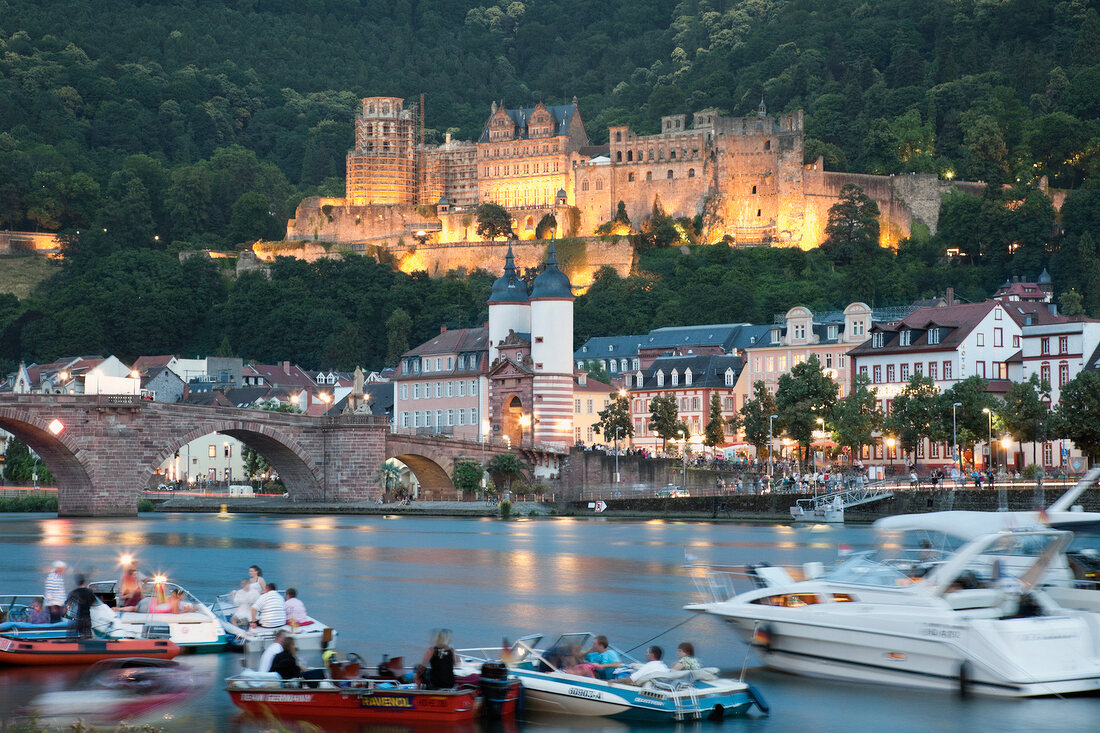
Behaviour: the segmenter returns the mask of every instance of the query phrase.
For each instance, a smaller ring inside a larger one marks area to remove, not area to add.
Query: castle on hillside
[[[711,108],[692,114],[663,116],[659,133],[641,136],[627,126],[610,127],[608,145],[590,146],[576,98],[569,104],[509,109],[494,102],[477,141],[446,140],[441,146],[423,144],[423,115],[406,108],[401,97],[364,97],[355,121],[355,147],[347,156],[346,196],[342,199],[305,199],[289,224],[287,239],[332,241],[347,244],[393,246],[398,239],[444,244],[472,239],[473,207],[492,201],[510,210],[519,239],[534,239],[539,221],[552,212],[558,236],[588,236],[613,218],[621,201],[635,227],[657,210],[675,217],[702,216],[705,241],[811,248],[823,241],[828,212],[846,183],[856,183],[879,204],[883,245],[892,245],[919,222],[935,232],[941,194],[951,188],[974,189],[981,184],[941,181],[933,174],[882,176],[824,171],[822,161],[804,165],[803,111],[770,116],[762,100],[754,116],[726,117]]]

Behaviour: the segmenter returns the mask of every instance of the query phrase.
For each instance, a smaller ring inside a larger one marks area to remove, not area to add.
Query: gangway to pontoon
[[[821,495],[797,500],[795,505],[790,508],[791,516],[797,520],[832,522],[843,522],[845,509],[893,497],[894,492],[881,486],[865,486],[837,491]]]

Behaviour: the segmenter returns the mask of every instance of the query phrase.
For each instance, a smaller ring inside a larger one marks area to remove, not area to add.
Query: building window
[[[1069,350],[1068,349],[1068,337],[1064,336],[1059,337],[1059,354],[1067,354]]]
[[[671,385],[676,387],[679,383],[679,378],[678,380],[679,375],[677,370],[673,369],[671,373]]]
[[[581,400],[578,398],[574,400],[574,410],[576,414],[580,414],[581,410]]]
[[[1041,380],[1049,385],[1050,383],[1051,372],[1049,363],[1043,363],[1040,368],[1040,376]]]
[[[805,339],[806,329],[804,324],[799,324],[794,327],[794,337],[800,340]]]
[[[724,377],[726,378],[724,380],[725,386],[734,386],[734,375],[731,367],[726,370]]]
[[[646,181],[652,181],[652,171],[647,171],[646,174]]]
[[[1006,362],[993,362],[993,378],[1003,380],[1008,380],[1008,367]]]
[[[881,365],[873,365],[873,383],[880,383],[882,380],[882,369]]]
[[[864,377],[867,377],[868,371],[868,369],[866,365],[862,365],[858,367],[859,371],[859,374]]]
[[[943,379],[947,380],[952,379],[952,361],[943,361]]]
[[[993,338],[993,347],[1003,347],[1003,329],[999,327],[994,329]]]
[[[674,174],[673,170],[669,169],[666,174],[666,178],[668,179],[672,179],[674,178]]]
[[[1040,339],[1040,353],[1043,355],[1050,355],[1050,339],[1046,337]]]
[[[900,366],[900,381],[907,382],[909,378],[910,367],[908,363],[902,363]]]
[[[1060,362],[1059,367],[1058,386],[1060,390],[1069,380],[1069,367],[1067,362]]]
[[[976,345],[980,347],[985,346],[984,334],[979,332],[976,336]]]
[[[684,382],[686,386],[691,386],[692,382],[692,373],[689,367],[688,369],[685,370],[685,380]]]
[[[413,399],[415,400],[420,398],[420,384],[418,383],[413,385]]]
[[[876,332],[872,334],[872,348],[882,348],[884,341],[882,332]]]
[[[919,376],[923,375],[923,362],[915,362],[913,366],[914,375]]]
[[[635,181],[635,176],[633,172],[629,172],[631,173],[628,173],[628,181],[631,182]]]
[[[477,380],[469,380],[469,396],[476,396],[478,392],[477,391]]]
[[[408,384],[403,384],[400,388],[400,396],[402,400],[408,400]]]
[[[888,364],[886,370],[886,383],[893,383],[895,380],[895,364]]]
[[[824,354],[825,359],[824,362],[826,369],[833,369],[833,355],[830,351]]]
[[[775,372],[775,356],[767,356],[767,372]]]
[[[435,397],[440,399],[443,395],[443,383],[438,381],[435,385]]]
[[[208,457],[212,458],[216,458],[216,445],[209,445],[208,450]]]
[[[1018,335],[1013,335],[1012,340],[1013,348],[1020,348],[1021,341],[1021,337]]]
[[[593,414],[593,399],[586,399],[586,414]]]
[[[933,380],[938,380],[938,362],[929,362],[928,367],[928,377]]]
[[[928,343],[931,345],[940,344],[940,328],[935,327],[928,330]]]
[[[1044,465],[1049,466],[1053,466],[1053,458],[1052,443],[1047,442],[1043,444],[1042,452]]]
[[[695,170],[696,169],[692,168],[688,170],[688,178],[694,178],[695,176]]]
[[[975,370],[976,374],[982,378],[986,378],[987,376],[986,361],[977,361],[975,364]]]

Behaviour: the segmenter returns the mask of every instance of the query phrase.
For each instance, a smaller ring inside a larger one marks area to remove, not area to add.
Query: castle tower
[[[535,279],[530,298],[531,334],[531,359],[534,372],[534,394],[533,427],[535,442],[570,444],[573,437],[573,296],[569,279],[558,267],[555,248],[551,242],[545,270]]]
[[[489,359],[490,365],[496,360],[499,352],[498,344],[512,331],[518,334],[529,334],[531,330],[532,316],[526,285],[518,275],[514,263],[512,248],[509,243],[503,275],[495,281],[488,301],[489,319]]]
[[[404,99],[392,97],[369,97],[361,99],[361,109],[355,120],[355,149],[347,154],[346,199],[348,205],[393,204],[416,204],[417,185],[415,132],[416,120],[413,112],[403,108]]]

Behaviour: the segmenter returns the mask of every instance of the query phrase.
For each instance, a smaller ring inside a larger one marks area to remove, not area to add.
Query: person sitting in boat
[[[278,594],[275,583],[270,582],[266,584],[266,590],[251,607],[251,626],[263,628],[278,628],[286,624],[286,612],[285,603],[282,596]]]
[[[702,665],[695,655],[693,644],[689,642],[683,642],[678,645],[677,650],[678,661],[670,668],[674,671],[685,670],[694,670],[701,669]]]
[[[97,599],[91,590],[87,588],[85,577],[77,574],[76,579],[77,587],[71,592],[66,601],[66,606],[75,606],[74,620],[71,625],[72,634],[80,638],[90,638],[92,634],[92,629],[90,609]]]
[[[303,675],[303,671],[300,666],[295,655],[296,651],[296,645],[293,638],[287,637],[282,641],[282,650],[277,653],[272,659],[270,671],[278,673],[282,679],[300,679]]]
[[[47,624],[51,623],[51,618],[49,610],[44,605],[44,599],[41,597],[36,597],[33,601],[28,613],[28,622],[32,624]]]
[[[422,661],[419,683],[429,689],[450,689],[455,687],[454,669],[457,664],[457,657],[451,645],[453,635],[451,629],[439,629],[435,634],[432,646],[426,651]]]
[[[291,587],[285,591],[285,602],[286,622],[293,627],[308,623],[309,619],[304,604],[297,596],[297,592],[295,588]]]
[[[243,627],[247,627],[251,619],[251,610],[253,605],[261,595],[254,588],[250,579],[246,578],[240,581],[240,588],[232,593],[232,601],[236,607],[236,609],[230,619],[231,623]]]
[[[168,599],[168,613],[186,613],[193,612],[195,608],[194,604],[184,601],[185,595],[182,589],[177,588],[173,590]]]
[[[604,635],[599,635],[594,638],[592,646],[586,655],[585,660],[594,665],[593,670],[595,675],[602,679],[610,679],[612,675],[612,670],[621,665],[621,660],[617,652],[610,648],[608,638]]]
[[[141,582],[134,564],[126,565],[118,585],[116,596],[117,610],[124,612],[135,611],[143,597]]]
[[[257,667],[257,671],[262,672],[269,672],[274,671],[272,665],[274,660],[277,655],[284,651],[284,643],[287,638],[288,634],[285,630],[280,629],[275,635],[273,642],[263,650]]]
[[[646,662],[631,674],[628,679],[631,684],[640,685],[649,679],[660,674],[669,672],[669,668],[663,660],[663,651],[661,647],[657,646],[651,646],[647,649],[646,656]]]

